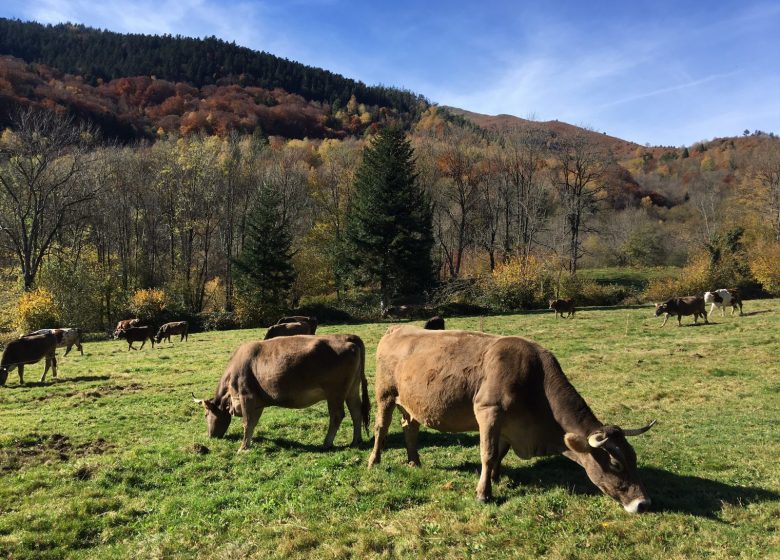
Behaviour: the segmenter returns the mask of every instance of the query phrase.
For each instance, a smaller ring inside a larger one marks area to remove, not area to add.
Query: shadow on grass
[[[679,475],[665,470],[652,467],[640,468],[639,475],[652,500],[651,512],[670,512],[715,519],[726,505],[743,507],[751,503],[780,501],[780,494],[763,488],[732,485],[722,482],[694,476]],[[574,463],[563,457],[551,457],[540,461],[533,465],[503,468],[502,476],[507,478],[510,486],[523,486],[531,488],[548,489],[556,487],[564,487],[574,494],[582,495],[597,494],[598,490],[588,479],[584,470]],[[481,465],[475,462],[468,462],[451,468],[460,471],[478,473]]]
[[[762,310],[749,312],[743,313],[742,317],[743,316],[753,316],[763,314],[770,313],[773,311],[769,309],[765,310]]]
[[[96,375],[92,376],[60,377],[53,379],[42,382],[35,382],[25,381],[25,385],[13,384],[6,384],[4,387],[17,389],[26,388],[49,387],[55,385],[61,385],[67,383],[79,382],[102,381],[110,379],[112,377],[108,375]],[[26,372],[25,373],[25,377],[27,377]]]

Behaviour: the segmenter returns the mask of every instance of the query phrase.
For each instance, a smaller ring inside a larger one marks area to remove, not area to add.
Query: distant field
[[[656,417],[659,425],[634,440],[643,480],[653,500],[652,513],[629,516],[615,501],[597,492],[580,468],[562,457],[526,461],[507,455],[505,477],[494,489],[495,503],[480,506],[474,499],[479,461],[477,435],[421,432],[422,469],[407,468],[397,413],[381,466],[366,470],[369,449],[348,449],[352,426],[346,418],[331,453],[319,450],[328,423],[325,404],[304,411],[265,410],[251,452],[236,456],[241,422],[234,421],[225,440],[208,440],[202,411],[191,402],[190,392],[210,397],[231,352],[240,342],[262,336],[259,330],[194,334],[188,342],[128,353],[125,341],[86,344],[86,355],[60,358],[60,379],[19,388],[15,371],[0,392],[0,558],[535,558],[777,558],[780,554],[780,300],[746,301],[744,317],[714,316],[712,325],[677,327],[672,320],[662,329],[651,308],[581,311],[571,320],[553,319],[552,312],[483,318],[484,331],[530,337],[554,351],[570,379],[603,421],[635,428]],[[322,327],[321,333],[354,332],[367,342],[369,379],[373,396],[374,351],[387,323]],[[448,328],[479,329],[480,317],[448,320]],[[43,366],[28,366],[27,381],[37,381]]]
[[[669,266],[664,267],[642,268],[611,267],[584,269],[578,271],[578,275],[582,278],[592,280],[602,284],[614,284],[633,289],[637,291],[641,291],[648,285],[650,281],[661,278],[674,277],[678,275],[681,269],[677,267]]]

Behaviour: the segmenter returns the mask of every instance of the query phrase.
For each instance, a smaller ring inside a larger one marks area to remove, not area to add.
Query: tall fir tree
[[[364,149],[362,162],[356,173],[353,198],[347,217],[345,236],[345,257],[354,278],[362,283],[374,283],[379,285],[382,311],[388,306],[393,296],[419,294],[433,283],[433,269],[431,255],[433,241],[431,205],[426,194],[417,181],[413,148],[400,128],[391,127],[380,131],[371,145]]]
[[[236,272],[236,286],[237,298],[245,312],[245,319],[251,322],[266,322],[272,319],[286,308],[292,284],[296,278],[292,263],[291,236],[288,223],[283,217],[279,207],[279,196],[269,187],[263,185],[247,224],[247,235],[242,252],[234,261]]]

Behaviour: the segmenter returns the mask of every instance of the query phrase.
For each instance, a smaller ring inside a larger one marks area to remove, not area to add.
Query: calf
[[[298,335],[302,334],[307,335],[313,334],[313,328],[309,323],[297,322],[293,322],[289,323],[283,323],[274,325],[269,328],[264,338],[266,340],[278,337]]]
[[[437,315],[427,320],[423,328],[427,330],[445,330],[445,323],[442,317]]]
[[[277,325],[281,324],[298,322],[302,323],[306,323],[310,325],[311,332],[308,334],[315,334],[318,326],[318,319],[314,316],[289,316],[287,317],[283,317],[277,321]]]
[[[152,326],[143,326],[141,327],[130,327],[123,330],[118,333],[117,338],[125,338],[128,342],[128,352],[130,349],[137,350],[133,345],[134,342],[142,342],[140,349],[142,349],[147,339],[150,341],[153,349],[155,343]]]
[[[119,334],[123,331],[131,327],[141,326],[141,320],[136,318],[136,319],[121,320],[118,322],[114,332],[114,339],[120,338]]]
[[[737,289],[719,289],[712,292],[705,292],[704,297],[705,304],[712,304],[709,312],[710,316],[718,306],[720,308],[723,316],[725,316],[725,306],[731,306],[732,317],[737,306],[739,309],[739,315],[742,316],[743,314],[741,297]]]
[[[24,383],[23,374],[25,365],[36,363],[45,357],[45,368],[40,381],[44,382],[50,366],[53,371],[53,377],[57,378],[57,364],[55,352],[57,345],[56,336],[50,332],[40,334],[33,334],[22,337],[9,343],[3,352],[0,362],[0,386],[4,385],[9,374],[14,368],[18,368],[20,386]]]
[[[83,357],[83,348],[81,342],[81,331],[77,328],[58,328],[56,329],[43,329],[24,335],[27,337],[34,335],[45,334],[51,332],[57,340],[57,347],[60,348],[65,347],[66,349],[64,356],[67,356],[73,346],[75,345]]]
[[[703,317],[706,325],[708,323],[707,314],[705,308],[704,298],[699,296],[687,296],[679,298],[672,298],[661,304],[655,304],[655,316],[657,317],[665,313],[666,315],[663,323],[660,327],[664,327],[670,315],[676,315],[678,319],[678,326],[681,326],[681,316],[694,315],[694,324],[696,324],[699,316]]]
[[[549,300],[549,309],[554,310],[556,319],[560,313],[560,318],[564,318],[562,313],[567,312],[567,317],[572,317],[575,313],[575,299],[555,299],[553,300]]]
[[[180,342],[188,339],[188,321],[179,321],[177,322],[170,322],[162,325],[155,336],[155,341],[158,345],[163,339],[170,343],[172,335],[180,335]]]

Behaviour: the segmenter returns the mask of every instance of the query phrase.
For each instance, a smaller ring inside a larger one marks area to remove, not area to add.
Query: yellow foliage
[[[750,266],[751,271],[757,280],[761,283],[764,290],[775,296],[780,295],[780,243],[773,243],[771,244],[763,244],[755,249],[753,258],[751,259]]]
[[[156,288],[138,290],[133,293],[130,299],[128,307],[132,314],[139,318],[147,320],[153,320],[167,307],[167,297],[164,291]]]
[[[23,293],[19,299],[17,305],[17,320],[18,326],[22,331],[27,332],[44,328],[52,328],[58,326],[59,322],[59,310],[52,293],[45,289],[40,288],[29,292]]]

